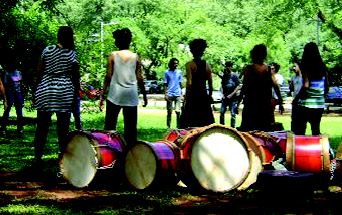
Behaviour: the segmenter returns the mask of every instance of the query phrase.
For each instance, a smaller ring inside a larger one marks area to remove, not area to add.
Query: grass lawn
[[[130,190],[121,190],[114,192],[100,191],[115,203],[119,209],[110,206],[102,208],[98,205],[90,203],[85,205],[82,201],[74,201],[73,204],[64,204],[58,201],[46,201],[40,197],[32,196],[26,199],[14,198],[9,199],[0,204],[0,214],[79,214],[125,214],[129,213],[144,214],[149,214],[153,211],[158,211],[164,213],[164,208],[170,206],[172,201],[174,203],[176,198],[191,199],[197,198],[185,190],[161,191],[157,193],[138,192]],[[33,142],[35,134],[36,125],[34,120],[36,116],[36,112],[25,109],[24,114],[27,119],[22,136],[17,136],[14,123],[15,117],[15,110],[11,111],[12,118],[6,135],[0,137],[0,172],[17,172],[29,166],[33,162],[34,154],[34,149]],[[153,142],[162,139],[164,134],[167,130],[166,121],[166,110],[162,108],[145,107],[145,108],[139,107],[138,130],[138,139]],[[45,166],[44,172],[51,172],[55,174],[59,171],[58,166],[58,150],[56,126],[56,119],[53,115],[53,121],[45,148],[43,159]],[[332,148],[336,150],[341,141],[342,132],[340,128],[342,127],[342,121],[340,116],[323,116],[321,124],[321,132],[329,135],[329,140]],[[98,110],[97,106],[92,103],[86,102],[82,104],[83,108],[82,113],[82,121],[84,129],[103,129],[105,113]],[[241,195],[254,196],[254,191],[250,189],[246,191],[228,193],[215,199],[235,197]],[[283,123],[285,130],[290,130],[290,115],[276,115],[276,121]],[[123,133],[123,119],[121,113],[116,130]],[[120,205],[120,201],[124,201],[124,198],[133,202],[127,205]],[[172,127],[176,127],[176,116],[172,115]],[[215,111],[215,121],[219,123],[219,113]],[[226,113],[226,124],[230,123],[230,116]],[[237,125],[241,124],[241,113],[237,118]],[[205,206],[214,202],[207,202],[197,203]],[[72,121],[70,125],[70,130],[76,129]],[[112,204],[107,200],[101,199],[108,205]],[[7,197],[1,190],[0,197]],[[307,134],[311,134],[309,125],[307,129]]]

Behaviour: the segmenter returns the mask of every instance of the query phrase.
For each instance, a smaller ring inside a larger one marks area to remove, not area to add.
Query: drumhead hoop
[[[199,129],[195,129],[188,138],[186,139],[192,143],[190,156],[191,162],[191,169],[195,177],[203,188],[216,192],[226,192],[239,186],[245,181],[250,171],[252,165],[251,160],[252,153],[244,137],[235,129],[223,125],[213,124]]]
[[[96,143],[92,139],[90,135],[85,132],[81,131],[73,131],[68,134],[69,140],[64,151],[60,160],[60,167],[63,177],[71,184],[76,187],[81,188],[89,185],[89,184],[94,178],[97,171],[98,163],[98,153],[96,147],[95,148]]]

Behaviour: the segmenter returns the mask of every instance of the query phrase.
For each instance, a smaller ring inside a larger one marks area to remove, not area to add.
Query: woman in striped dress
[[[307,121],[311,124],[312,135],[320,135],[320,123],[321,119],[325,106],[325,96],[328,92],[329,87],[328,82],[327,69],[321,58],[317,45],[311,42],[305,46],[302,58],[302,63],[301,67],[303,82],[303,86],[294,100],[293,103],[298,105],[296,110],[297,112],[296,117],[292,119],[294,124],[296,125],[293,132],[298,135],[305,135]]]
[[[71,28],[63,25],[58,32],[58,41],[57,45],[53,45],[46,47],[43,51],[36,78],[36,83],[37,85],[34,102],[37,110],[37,127],[34,141],[35,151],[35,160],[36,164],[40,165],[44,147],[51,122],[51,117],[54,112],[57,117],[58,139],[60,151],[62,152],[66,144],[65,138],[69,130],[70,115],[75,93],[74,92],[79,89],[79,61],[75,50],[73,36],[73,32]]]

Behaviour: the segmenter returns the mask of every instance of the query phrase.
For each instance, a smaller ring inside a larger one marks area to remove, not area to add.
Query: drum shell
[[[245,181],[236,189],[241,190],[247,189],[250,185],[251,185],[257,181],[257,178],[260,172],[264,171],[264,166],[267,165],[267,158],[263,148],[261,144],[257,141],[249,134],[245,132],[241,132],[241,133],[246,140],[247,142],[248,148],[251,150],[252,154],[251,158],[252,164],[251,169],[249,174]]]
[[[79,188],[85,187],[92,183],[94,179],[98,174],[98,169],[112,169],[116,164],[118,160],[122,159],[123,152],[126,146],[126,144],[120,133],[116,131],[88,130],[76,130],[68,133],[68,142],[64,151],[63,151],[59,160],[59,166],[61,170],[63,177],[72,185]],[[88,164],[92,166],[94,172],[93,176],[86,180],[89,182],[80,184],[74,182],[77,177],[83,178],[87,175],[82,167],[77,169],[79,175],[75,176],[68,173],[70,167],[66,167],[67,160],[70,155],[75,157],[74,159],[84,160],[83,156],[88,156],[81,153],[83,152],[78,152],[69,147],[73,140],[80,140],[90,148],[93,149],[93,156],[86,159],[88,163],[84,163],[84,166]],[[113,174],[107,170],[105,175]]]
[[[328,137],[327,135],[288,135],[287,141],[286,154],[286,161],[288,169],[293,171],[308,172],[315,173],[318,175],[325,177],[330,177],[330,162],[329,149],[330,147]]]
[[[249,132],[249,134],[251,134],[255,140],[259,142],[262,146],[265,154],[266,156],[266,164],[271,164],[275,159],[279,157],[283,157],[284,155],[282,152],[281,148],[278,144],[275,138],[269,134],[265,132],[255,131]]]
[[[189,129],[189,133],[186,136],[180,143],[181,159],[181,171],[179,172],[180,178],[187,186],[189,188],[195,190],[199,190],[213,192],[218,193],[223,192],[227,192],[235,189],[239,187],[247,178],[250,172],[252,164],[252,152],[247,143],[244,137],[235,129],[227,126],[217,124],[213,124],[205,127],[195,128]],[[201,136],[202,134],[211,130],[212,129],[221,129],[226,130],[234,134],[238,138],[245,148],[248,159],[249,167],[244,176],[240,181],[233,186],[228,189],[224,190],[216,190],[205,188],[196,176],[195,177],[194,171],[192,167],[192,159],[193,147],[196,142]]]
[[[288,135],[293,135],[293,132],[289,131],[275,131],[273,132],[268,132],[268,134],[270,134],[277,142],[280,147],[283,154],[286,155],[287,138]]]
[[[126,157],[131,156],[130,152],[138,145],[142,145],[149,148],[153,154],[156,162],[156,169],[155,176],[151,182],[142,187],[134,184],[129,176],[127,176],[127,171],[130,171],[129,163],[125,162],[125,168],[126,178],[127,182],[131,188],[139,190],[158,190],[167,188],[171,188],[175,186],[179,180],[177,177],[177,173],[180,167],[180,154],[179,147],[175,145],[175,144],[165,140],[162,140],[155,142],[139,141],[127,151]],[[144,171],[144,169],[138,169],[138,171]]]
[[[179,147],[181,147],[181,144],[184,139],[188,135],[191,130],[194,130],[191,128],[187,128],[189,129],[169,129],[165,132],[163,140],[165,140],[173,143]]]

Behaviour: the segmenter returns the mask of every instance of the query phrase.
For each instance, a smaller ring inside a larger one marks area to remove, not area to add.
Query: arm
[[[81,89],[80,78],[79,64],[77,63],[76,62],[73,66],[73,71],[72,80],[74,87],[76,96],[78,94],[79,96],[79,90]]]
[[[240,95],[238,99],[238,106],[239,106],[244,96],[244,92],[246,87],[247,87],[248,73],[248,67],[245,67],[244,70],[244,74],[242,87],[240,87],[241,89]]]
[[[209,64],[206,64],[206,68],[208,76],[209,93],[209,95],[212,99],[213,86],[212,73],[211,68]]]
[[[142,66],[140,58],[139,57],[137,61],[136,74],[138,85],[142,94],[143,94],[143,98],[144,102],[143,107],[146,107],[148,102],[147,103],[147,98],[146,94],[144,81],[142,73]]]
[[[326,72],[325,77],[325,86],[324,97],[326,97],[328,95],[329,91],[329,86],[328,75]]]
[[[306,92],[309,87],[309,81],[306,73],[302,73],[302,76],[303,84],[299,92],[295,98],[294,99],[292,103],[295,104],[297,104],[299,100],[299,99],[307,97],[306,96]]]
[[[114,58],[113,53],[109,54],[107,66],[107,74],[106,74],[103,86],[103,89],[100,95],[100,111],[104,110],[103,109],[104,95],[105,95],[109,85],[111,81],[111,78],[113,74]]]
[[[5,90],[1,77],[0,78],[0,90],[2,97],[3,95],[3,100],[4,110],[8,109],[7,108],[7,100]]]
[[[45,62],[44,58],[42,58],[39,63],[38,66],[37,72],[36,74],[34,86],[33,85],[34,92],[36,91],[38,86],[42,79],[44,70],[45,70]],[[33,104],[34,106],[35,102],[35,92],[33,95],[33,100],[32,98]]]
[[[233,97],[241,88],[240,84],[241,86],[241,82],[238,78],[237,76],[236,79],[237,77],[236,82],[237,86],[231,94],[227,96],[229,99]]]
[[[278,98],[278,102],[280,109],[281,115],[284,111],[283,102],[282,94],[281,96],[280,88],[277,82],[275,77],[275,73],[273,72],[271,72],[271,78],[273,83],[273,87]]]
[[[192,69],[190,63],[187,63],[186,66],[186,89],[184,101],[186,102],[188,96],[192,85]]]
[[[167,74],[165,71],[164,76],[164,96],[165,100],[168,100],[168,85]]]

